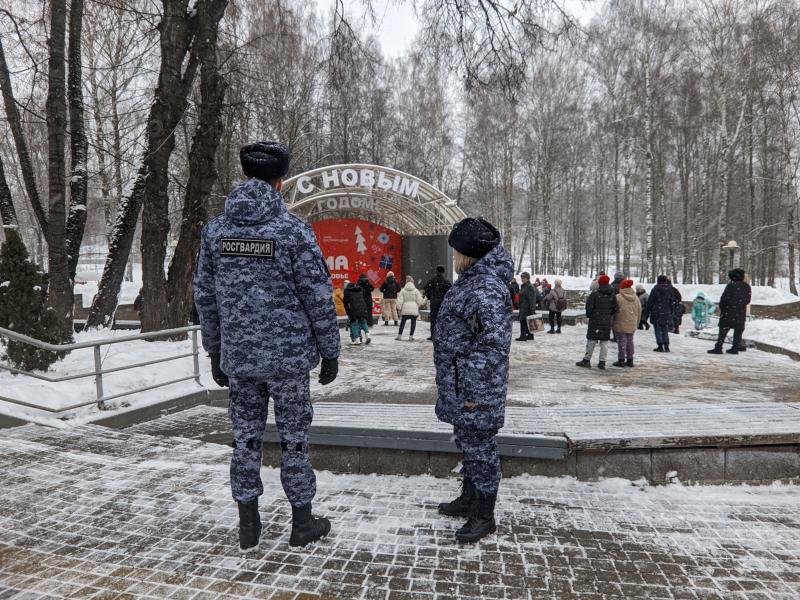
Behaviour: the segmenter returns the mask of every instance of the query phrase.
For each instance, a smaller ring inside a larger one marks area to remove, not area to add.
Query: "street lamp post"
[[[736,251],[740,248],[736,241],[731,240],[723,247],[729,251],[729,270],[735,268],[735,257]]]

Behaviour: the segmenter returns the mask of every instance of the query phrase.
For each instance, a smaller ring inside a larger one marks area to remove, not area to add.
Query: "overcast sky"
[[[404,53],[419,30],[420,26],[413,9],[413,1],[409,0],[398,6],[395,0],[374,0],[374,4],[377,8],[378,22],[374,31],[381,43],[384,54],[389,57],[396,57]],[[565,0],[565,4],[570,11],[577,16],[582,23],[587,24],[602,4],[602,0]],[[355,19],[363,13],[363,4],[358,0],[344,0],[345,11],[351,19]],[[316,0],[320,10],[325,16],[329,15],[336,0]],[[366,22],[365,26],[372,28],[371,22]]]

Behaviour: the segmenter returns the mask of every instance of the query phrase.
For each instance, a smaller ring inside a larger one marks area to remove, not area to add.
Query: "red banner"
[[[378,289],[385,279],[388,272],[392,271],[399,282],[403,281],[402,276],[402,238],[397,232],[371,222],[357,219],[337,219],[314,222],[313,226],[332,277],[334,288],[343,288],[345,280],[356,282],[362,273],[366,274],[373,286]]]

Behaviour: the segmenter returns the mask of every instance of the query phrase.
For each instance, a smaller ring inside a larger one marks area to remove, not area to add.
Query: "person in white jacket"
[[[405,287],[398,293],[397,303],[401,318],[398,335],[395,340],[402,340],[402,336],[405,325],[407,321],[411,321],[409,336],[408,340],[413,342],[417,319],[420,313],[420,308],[424,303],[424,298],[420,291],[415,287],[413,277],[407,275]]]

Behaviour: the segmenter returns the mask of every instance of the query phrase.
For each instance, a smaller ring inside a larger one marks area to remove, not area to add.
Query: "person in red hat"
[[[616,297],[618,309],[614,316],[613,327],[618,347],[618,360],[612,365],[618,367],[634,367],[634,335],[641,319],[642,307],[633,287],[634,282],[630,279],[624,279],[620,284],[620,290]]]
[[[598,289],[592,292],[586,301],[586,314],[589,320],[586,351],[584,358],[575,364],[580,367],[591,368],[590,362],[595,347],[599,342],[600,350],[598,368],[604,370],[606,366],[606,361],[613,319],[618,308],[614,290],[610,283],[610,279],[607,275],[603,275],[598,278]]]

